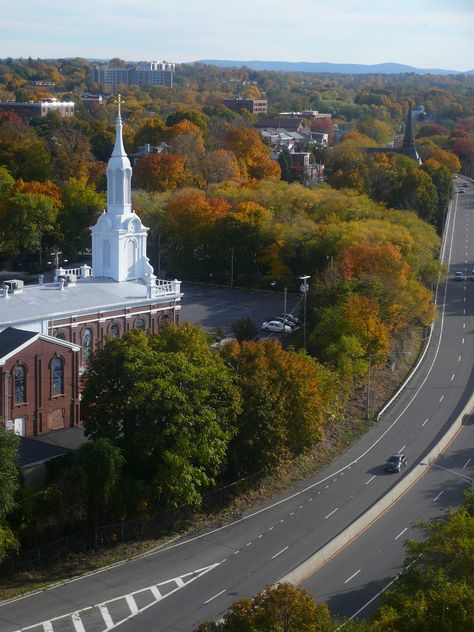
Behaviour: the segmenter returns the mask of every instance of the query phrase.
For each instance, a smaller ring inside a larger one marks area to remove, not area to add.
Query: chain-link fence
[[[169,509],[147,517],[101,525],[96,528],[91,527],[81,532],[75,533],[6,558],[0,566],[0,575],[10,575],[36,567],[64,560],[68,555],[115,545],[120,543],[160,537],[169,533],[185,528],[196,513],[196,508],[190,505],[183,505],[173,509]],[[246,491],[250,490],[256,487],[262,479],[263,473],[259,472],[212,491],[204,496],[202,506],[197,510],[201,513],[204,511],[213,512],[225,507],[231,499]]]

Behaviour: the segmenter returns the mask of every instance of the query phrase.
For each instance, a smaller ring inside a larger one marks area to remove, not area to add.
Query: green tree
[[[57,220],[59,211],[58,207],[52,198],[46,195],[39,194],[19,193],[10,198],[4,207],[0,209],[0,230],[7,250],[12,256],[36,253],[42,246],[43,239],[54,239],[58,234]]]
[[[290,351],[284,351],[277,341],[248,342],[240,344],[236,342],[226,345],[221,352],[224,358],[234,369],[238,385],[242,393],[243,407],[237,421],[238,432],[232,442],[229,457],[233,477],[253,472],[258,468],[270,471],[284,459],[301,453],[320,439],[325,419],[335,412],[332,408],[338,388],[338,381],[333,374],[307,355]]]
[[[90,245],[90,226],[94,225],[99,215],[105,206],[105,196],[97,192],[93,186],[88,185],[85,178],[71,178],[64,184],[62,196],[63,209],[58,218],[64,238],[64,250],[74,256]]]
[[[229,370],[218,355],[211,352],[203,333],[189,326],[183,327],[183,331],[171,326],[163,331],[163,336],[151,338],[136,330],[128,333],[121,339],[110,340],[93,356],[84,382],[83,403],[86,433],[94,438],[106,437],[124,450],[127,466],[135,477],[151,480],[159,503],[168,507],[184,502],[199,504],[203,492],[214,483],[225,462],[227,446],[234,433],[235,418],[240,408],[240,398]],[[191,339],[193,343],[187,349],[183,342]]]
[[[4,558],[7,553],[18,548],[18,543],[6,520],[7,514],[15,508],[15,496],[19,488],[19,472],[17,463],[19,438],[13,433],[0,428],[0,561]]]
[[[231,330],[235,337],[238,342],[242,342],[248,340],[255,340],[258,335],[258,330],[252,320],[248,317],[241,317],[235,319],[231,324]]]
[[[83,477],[87,499],[88,513],[93,516],[96,529],[100,515],[104,513],[118,485],[124,460],[121,450],[109,440],[102,438],[87,442],[80,447],[74,459],[74,466],[83,470]]]

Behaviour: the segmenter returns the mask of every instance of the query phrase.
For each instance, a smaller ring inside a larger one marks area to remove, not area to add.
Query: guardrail
[[[289,582],[295,584],[299,583],[315,572],[354,540],[368,528],[384,513],[393,505],[428,471],[429,467],[418,464],[397,484],[381,499],[335,537],[301,564],[283,577],[277,583]],[[421,459],[429,464],[441,454],[449,445],[461,429],[466,415],[470,414],[474,406],[474,392],[456,420],[435,446]]]

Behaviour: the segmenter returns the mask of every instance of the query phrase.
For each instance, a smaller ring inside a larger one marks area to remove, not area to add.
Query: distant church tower
[[[155,278],[152,267],[149,262],[146,252],[147,233],[149,229],[144,226],[131,207],[131,182],[132,170],[130,162],[124,148],[122,134],[122,124],[119,94],[118,113],[116,120],[116,132],[114,149],[107,167],[107,208],[99,218],[95,226],[91,227],[92,237],[92,277],[108,277],[118,282],[141,280],[148,283]]]

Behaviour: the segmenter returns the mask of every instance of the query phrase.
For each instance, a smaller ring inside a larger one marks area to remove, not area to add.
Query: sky
[[[102,59],[117,57],[127,60],[165,60],[173,62],[197,61],[203,59],[270,60],[373,64],[387,62],[398,62],[421,68],[440,68],[462,71],[474,69],[474,0],[297,0],[177,0],[75,0],[2,0],[0,19],[0,57],[26,57],[41,58],[80,57]]]

